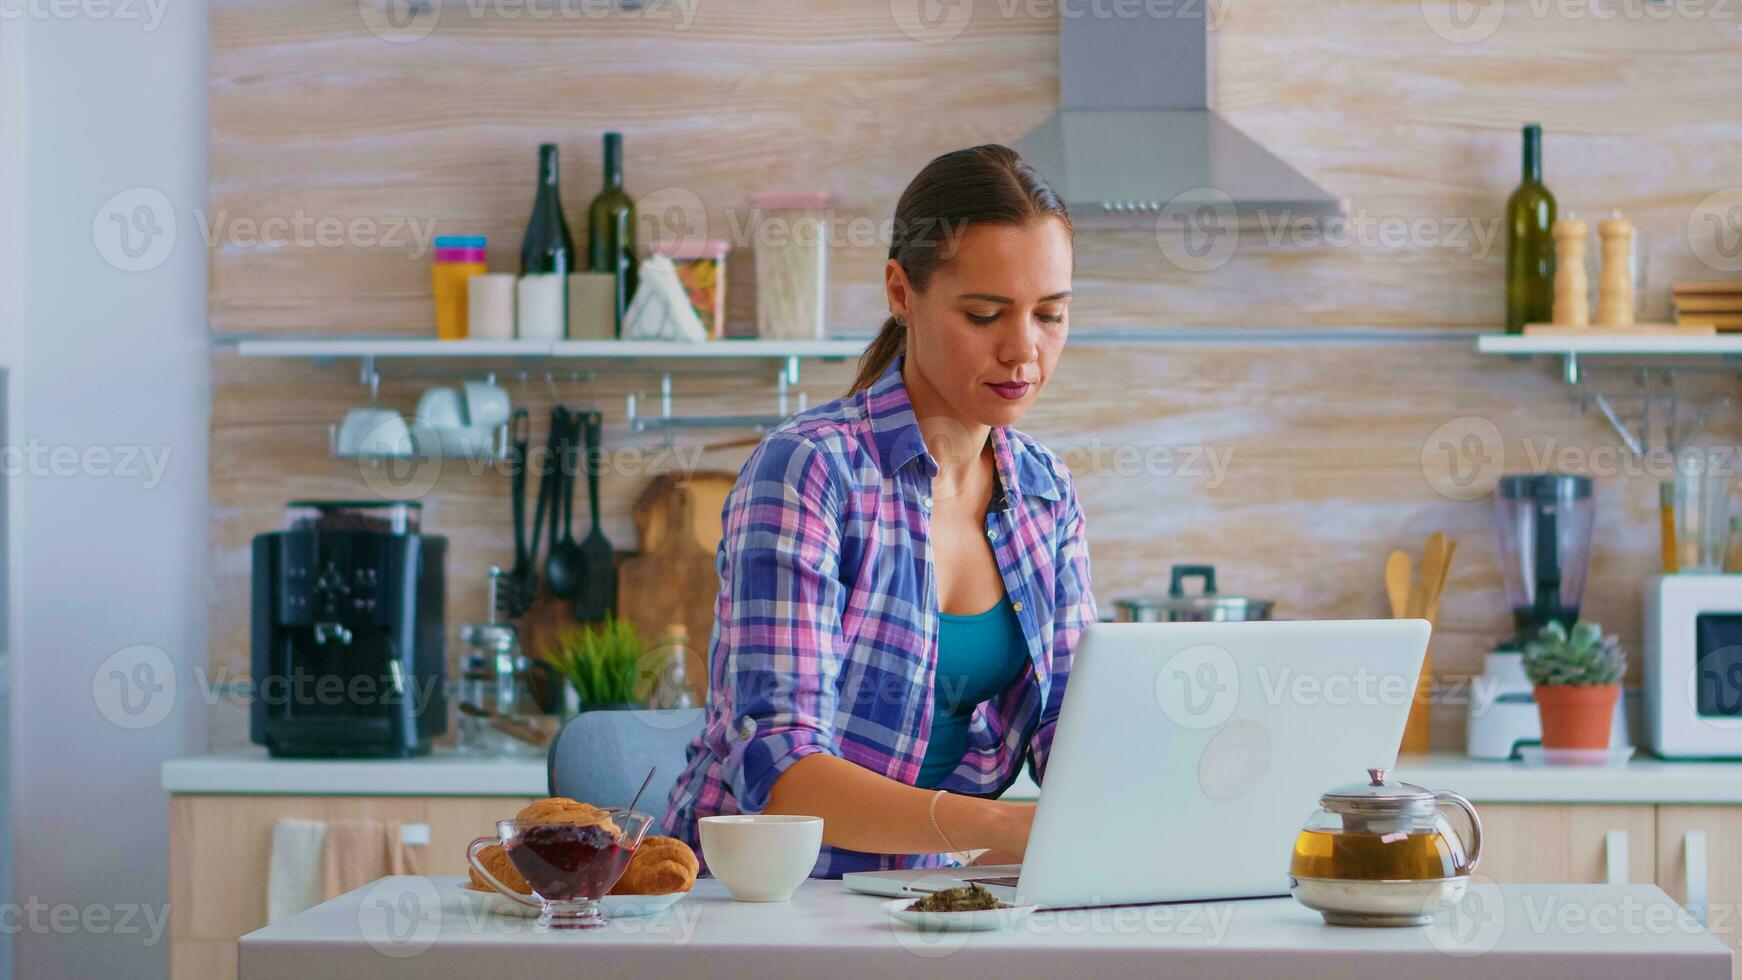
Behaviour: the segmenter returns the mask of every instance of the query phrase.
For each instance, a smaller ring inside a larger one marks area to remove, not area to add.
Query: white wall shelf
[[[430,339],[344,338],[340,339],[240,339],[235,344],[238,355],[245,357],[318,359],[359,358],[481,358],[644,359],[723,359],[842,359],[859,357],[866,345],[866,340],[724,340],[693,344],[653,341],[593,341],[477,340],[445,341]]]
[[[1569,356],[1580,355],[1647,356],[1651,357],[1717,355],[1742,356],[1742,333],[1680,337],[1657,335],[1626,336],[1604,335],[1586,337],[1570,336],[1532,336],[1508,334],[1484,334],[1477,337],[1477,351],[1484,354]]]

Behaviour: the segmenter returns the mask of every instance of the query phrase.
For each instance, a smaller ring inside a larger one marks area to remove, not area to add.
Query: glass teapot
[[[1337,787],[1320,796],[1320,809],[1312,814],[1296,839],[1289,873],[1296,878],[1328,880],[1423,880],[1467,877],[1480,858],[1482,825],[1474,806],[1466,798],[1450,792],[1433,792],[1416,785],[1387,779],[1387,769],[1368,769],[1370,781]],[[1450,807],[1462,810],[1470,826],[1467,838],[1456,833],[1443,810]]]

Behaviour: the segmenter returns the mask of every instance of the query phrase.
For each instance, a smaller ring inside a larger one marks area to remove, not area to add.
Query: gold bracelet
[[[946,795],[947,791],[939,789],[932,798],[930,805],[930,818],[933,827],[945,844],[947,853],[960,853],[943,830],[937,819],[936,812],[939,801]]]

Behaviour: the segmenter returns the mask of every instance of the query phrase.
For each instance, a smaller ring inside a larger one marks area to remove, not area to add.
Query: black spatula
[[[575,618],[583,622],[600,620],[615,613],[617,581],[613,547],[603,534],[600,524],[599,478],[602,431],[602,415],[596,411],[588,411],[581,416],[584,441],[584,459],[592,527],[589,533],[579,546],[580,568],[573,606]]]

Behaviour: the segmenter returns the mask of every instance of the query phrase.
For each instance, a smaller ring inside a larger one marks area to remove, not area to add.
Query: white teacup
[[[709,871],[726,886],[736,902],[785,902],[807,878],[817,862],[822,842],[823,819],[816,816],[756,814],[710,816],[699,819],[700,845]]]
[[[493,429],[508,422],[512,411],[508,392],[501,386],[485,382],[469,381],[463,384],[463,397],[467,425],[476,428]]]
[[[408,456],[412,454],[412,438],[406,422],[397,412],[381,409],[359,408],[349,411],[339,427],[336,440],[338,453],[343,456]]]
[[[459,428],[465,425],[465,418],[463,400],[458,389],[445,387],[432,387],[424,392],[420,398],[416,410],[417,419],[435,429]]]

